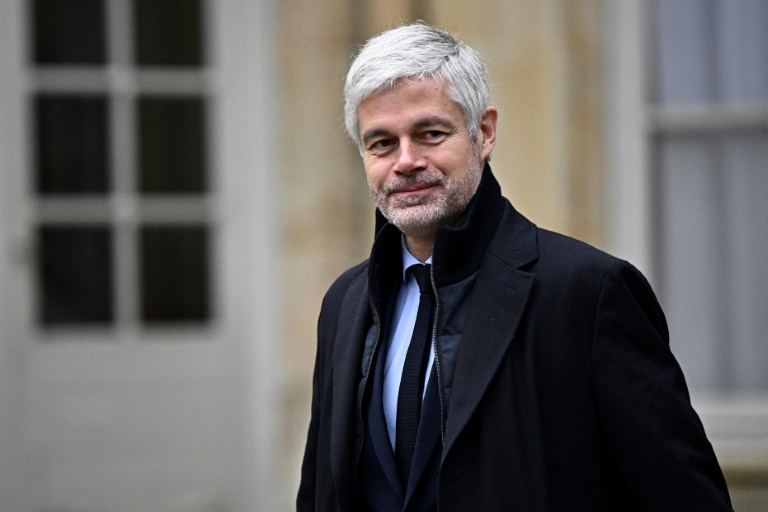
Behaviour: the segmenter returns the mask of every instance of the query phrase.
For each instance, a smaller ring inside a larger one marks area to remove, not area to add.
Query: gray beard
[[[452,224],[462,215],[478,188],[482,174],[482,164],[478,161],[470,171],[453,180],[450,184],[450,188],[446,188],[446,179],[443,175],[433,176],[419,172],[411,176],[402,177],[384,187],[377,193],[371,189],[372,196],[377,206],[387,220],[398,228],[404,234],[417,237],[434,236],[441,225]],[[427,198],[413,197],[401,199],[392,199],[389,194],[406,186],[415,184],[436,184],[443,188],[442,193],[436,198]]]

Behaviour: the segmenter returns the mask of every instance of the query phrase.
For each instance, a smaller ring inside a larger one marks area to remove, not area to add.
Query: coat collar
[[[498,228],[505,206],[505,201],[501,194],[501,189],[489,166],[486,162],[478,189],[466,208],[459,226],[444,225],[439,228],[433,248],[433,265],[436,284],[439,287],[458,282],[472,275],[479,267],[485,252]],[[376,226],[377,240],[371,255],[371,259],[377,267],[392,258],[392,249],[390,245],[396,237],[399,241],[400,233],[377,209],[376,214]],[[380,268],[372,268],[371,276],[376,276]]]

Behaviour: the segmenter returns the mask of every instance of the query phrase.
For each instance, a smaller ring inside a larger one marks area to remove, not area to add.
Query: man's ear
[[[489,106],[484,113],[479,126],[478,135],[478,140],[482,161],[486,161],[490,155],[495,145],[496,133],[496,126],[498,114],[497,108],[493,106]]]

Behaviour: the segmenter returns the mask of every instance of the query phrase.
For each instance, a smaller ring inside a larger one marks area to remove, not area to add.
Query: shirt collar
[[[401,235],[401,252],[403,264],[403,283],[407,282],[408,278],[407,275],[407,271],[411,266],[419,264],[419,265],[430,264],[432,263],[432,256],[429,257],[427,261],[423,263],[410,253],[410,252],[407,248],[405,241],[405,235]]]

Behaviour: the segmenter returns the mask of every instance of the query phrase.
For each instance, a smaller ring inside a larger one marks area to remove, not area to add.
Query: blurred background
[[[762,0],[235,0],[0,0],[0,510],[9,512],[174,511],[242,512],[292,510],[308,418],[317,316],[324,290],[341,271],[366,257],[372,240],[373,212],[357,150],[342,132],[342,80],[356,47],[373,34],[418,18],[461,35],[487,62],[500,115],[493,167],[506,196],[539,226],[564,232],[632,261],[649,277],[667,314],[675,352],[685,370],[693,399],[724,469],[738,511],[768,511],[768,45],[768,2]]]

